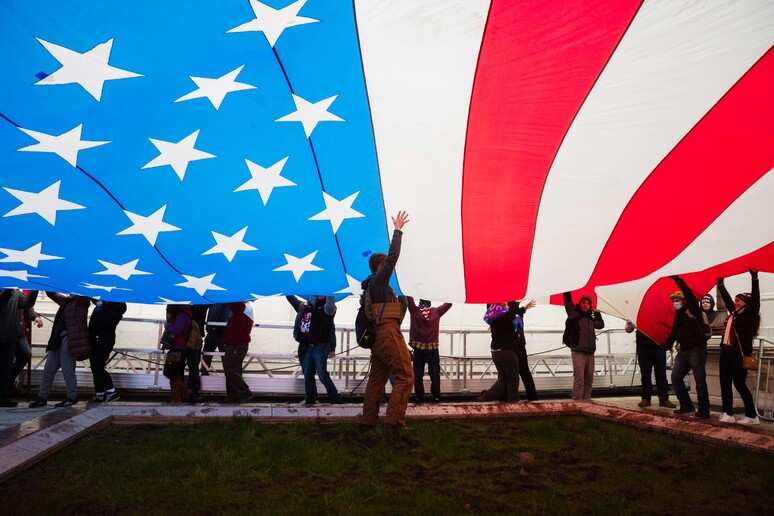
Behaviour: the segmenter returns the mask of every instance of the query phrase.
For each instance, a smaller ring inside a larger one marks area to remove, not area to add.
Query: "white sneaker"
[[[319,403],[318,399],[311,403],[308,403],[306,399],[305,399],[298,404],[302,406],[307,406],[318,405]]]
[[[727,413],[722,413],[719,418],[719,421],[725,423],[735,423],[736,421],[733,415],[725,414]]]
[[[760,423],[758,416],[751,418],[744,416],[746,417],[744,417],[737,421],[738,424],[747,425],[759,425]]]

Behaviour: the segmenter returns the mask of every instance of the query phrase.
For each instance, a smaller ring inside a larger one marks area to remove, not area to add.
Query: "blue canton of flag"
[[[358,283],[368,275],[367,255],[386,250],[388,239],[371,120],[351,2],[316,0],[291,2],[224,1],[106,2],[99,0],[65,2],[19,0],[0,4],[0,196],[0,282],[7,286],[63,291],[132,302],[224,302],[280,293],[314,294],[359,293]]]

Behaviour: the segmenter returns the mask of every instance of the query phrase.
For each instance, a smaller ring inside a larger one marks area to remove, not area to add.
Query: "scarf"
[[[513,325],[516,332],[518,336],[522,335],[524,327],[524,323],[522,318],[520,315],[516,315],[513,321]]]
[[[487,324],[491,324],[494,320],[508,311],[508,308],[500,304],[493,304],[488,307],[486,312],[484,316],[484,320]]]

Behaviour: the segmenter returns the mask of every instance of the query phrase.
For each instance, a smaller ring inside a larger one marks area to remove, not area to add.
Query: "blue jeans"
[[[674,361],[671,378],[672,384],[676,395],[680,403],[680,408],[693,409],[693,405],[683,379],[692,370],[695,381],[698,404],[698,412],[705,414],[709,414],[710,410],[710,405],[706,380],[706,373],[705,368],[707,353],[706,345],[700,345],[688,350],[681,349],[677,354]]]
[[[646,346],[638,344],[636,350],[641,372],[641,382],[642,388],[641,399],[650,401],[653,390],[653,386],[650,373],[655,372],[656,386],[658,397],[661,402],[668,400],[668,384],[666,376],[666,349],[660,347]]]
[[[317,398],[317,390],[315,380],[315,373],[326,390],[330,403],[336,403],[340,402],[341,398],[336,387],[331,379],[327,370],[327,361],[330,348],[330,344],[310,344],[307,352],[304,358],[302,369],[304,374],[306,398],[307,403],[313,403]]]
[[[440,388],[440,361],[438,349],[431,350],[413,349],[414,390],[417,402],[422,402],[424,398],[424,385],[423,380],[425,365],[427,363],[428,372],[431,382],[431,395],[435,401],[440,400],[441,393]]]

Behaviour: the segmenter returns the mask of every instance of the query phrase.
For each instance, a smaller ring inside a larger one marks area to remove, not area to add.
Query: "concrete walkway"
[[[247,417],[266,422],[310,421],[358,421],[362,413],[362,404],[322,405],[307,407],[285,403],[253,403],[242,405],[228,405],[209,403],[194,405],[171,405],[155,402],[150,403],[118,401],[105,405],[88,405],[84,403],[65,409],[30,409],[24,408],[0,409],[0,481],[5,480],[81,437],[111,424],[153,424],[192,423],[220,418]],[[672,410],[653,407],[642,409],[637,407],[638,397],[606,398],[589,402],[561,401],[548,401],[532,403],[480,403],[470,402],[409,405],[408,419],[519,417],[540,417],[564,415],[582,415],[710,443],[743,447],[754,452],[774,456],[774,423],[766,422],[752,427],[717,422],[717,412],[711,420],[701,420],[689,416],[675,415]]]

